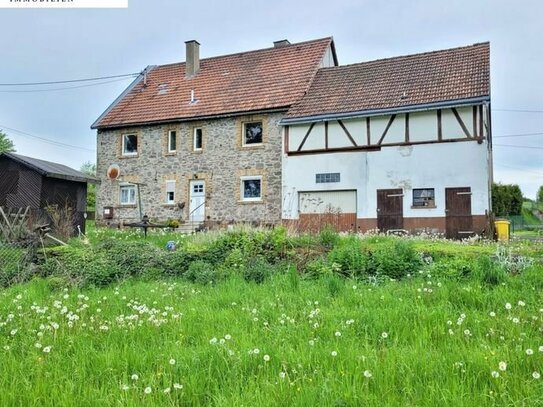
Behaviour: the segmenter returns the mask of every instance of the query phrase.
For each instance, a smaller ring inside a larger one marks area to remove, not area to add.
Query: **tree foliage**
[[[16,152],[15,147],[13,141],[8,138],[7,135],[0,130],[0,153],[7,152]]]
[[[87,211],[91,212],[95,211],[96,205],[96,185],[89,183],[87,189]],[[96,176],[96,164],[89,161],[86,161],[81,165],[80,170],[83,173],[92,176]]]
[[[543,186],[540,186],[537,192],[536,200],[538,204],[543,204]]]
[[[521,214],[523,199],[522,193],[519,186],[514,184],[506,185],[508,184],[493,184],[492,189],[492,205],[493,211],[496,216],[515,216]]]

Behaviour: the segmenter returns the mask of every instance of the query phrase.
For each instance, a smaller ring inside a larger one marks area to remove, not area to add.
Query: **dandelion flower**
[[[516,324],[518,324],[520,322],[519,318],[515,317],[513,319],[512,317],[512,322]]]
[[[10,333],[11,335],[12,336],[16,335],[16,334],[18,330],[17,329],[13,329],[13,331],[12,329]]]
[[[492,371],[491,374],[493,378],[498,378],[500,376],[499,372],[495,371]]]
[[[315,344],[314,340],[309,340],[309,344],[310,346],[314,346],[314,342]]]
[[[152,392],[152,388],[148,386],[148,387],[145,388],[144,391],[145,394],[150,394]]]
[[[256,347],[253,351],[254,354],[259,354],[260,350],[257,348]]]
[[[265,362],[269,362],[270,360],[270,356],[266,354],[266,355],[263,356],[263,358]]]
[[[495,317],[496,315],[496,313],[492,311],[488,314],[492,317]]]
[[[509,310],[513,307],[512,306],[510,303],[506,303],[505,306],[506,309]]]
[[[471,331],[469,329],[465,329],[464,332],[465,335],[467,336],[471,336]]]
[[[336,357],[337,355],[337,351],[332,351],[331,354],[331,356]]]
[[[384,339],[388,338],[388,333],[386,332],[382,332],[381,337]]]
[[[538,378],[539,380],[541,376],[539,372],[537,371],[535,371],[532,373],[532,377],[537,380]]]
[[[504,361],[500,361],[499,364],[499,370],[504,371],[506,371],[507,367],[507,363]]]
[[[372,374],[369,370],[365,370],[363,373],[364,377],[369,378],[373,377],[372,376]]]
[[[139,378],[140,377],[136,374],[132,374],[131,377],[131,378],[133,381],[137,381]]]
[[[525,350],[526,354],[530,356],[531,355],[533,355],[534,351],[530,348],[529,348]]]
[[[224,339],[229,340],[231,339],[231,335],[230,334],[226,334],[224,337]]]
[[[183,385],[178,383],[174,383],[173,385],[174,389],[178,390],[183,389]]]
[[[169,364],[171,365],[175,365],[176,364],[176,360],[172,358],[172,359],[169,360]]]
[[[47,346],[43,348],[43,352],[46,353],[50,353],[51,349],[51,346]]]

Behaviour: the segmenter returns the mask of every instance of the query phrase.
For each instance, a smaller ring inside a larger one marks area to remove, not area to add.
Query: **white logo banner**
[[[0,8],[39,8],[43,9],[58,8],[128,8],[128,0],[0,0]]]

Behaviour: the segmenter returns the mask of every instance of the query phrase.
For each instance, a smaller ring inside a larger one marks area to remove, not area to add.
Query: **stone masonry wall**
[[[97,142],[97,173],[101,182],[97,189],[97,220],[103,221],[103,206],[112,206],[114,210],[113,222],[132,222],[140,219],[138,205],[120,205],[119,186],[124,182],[135,182],[140,183],[142,213],[148,215],[152,220],[163,221],[170,219],[188,220],[189,206],[189,182],[194,179],[205,180],[206,193],[205,218],[210,225],[242,222],[277,223],[281,217],[281,164],[282,128],[278,125],[283,115],[275,113],[161,125],[98,131]],[[240,177],[250,175],[262,176],[262,201],[244,202],[240,201],[241,181]],[[256,146],[242,146],[242,134],[243,122],[263,121],[263,144]],[[129,157],[122,156],[122,134],[138,134],[138,155]],[[201,151],[193,151],[193,130],[196,126],[203,128],[203,147]],[[166,180],[175,180],[175,205],[166,204]],[[110,164],[117,164],[122,172],[119,181],[110,181],[105,175]],[[171,129],[177,131],[177,147],[175,153],[168,153],[168,133]],[[178,207],[184,202],[184,209]]]

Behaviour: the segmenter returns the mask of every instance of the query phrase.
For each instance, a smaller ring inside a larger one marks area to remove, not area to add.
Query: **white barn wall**
[[[311,155],[283,156],[283,219],[298,219],[298,203],[297,196],[299,191],[357,190],[357,218],[376,218],[376,189],[399,188],[404,189],[404,217],[445,217],[445,187],[471,187],[472,195],[472,215],[485,215],[489,204],[488,179],[489,174],[488,161],[488,146],[485,140],[481,145],[476,141],[442,143],[395,147],[382,147],[381,151],[367,152],[346,152]],[[436,209],[412,209],[412,188],[435,188]],[[340,183],[316,184],[315,173],[329,173],[338,171],[341,175]]]

